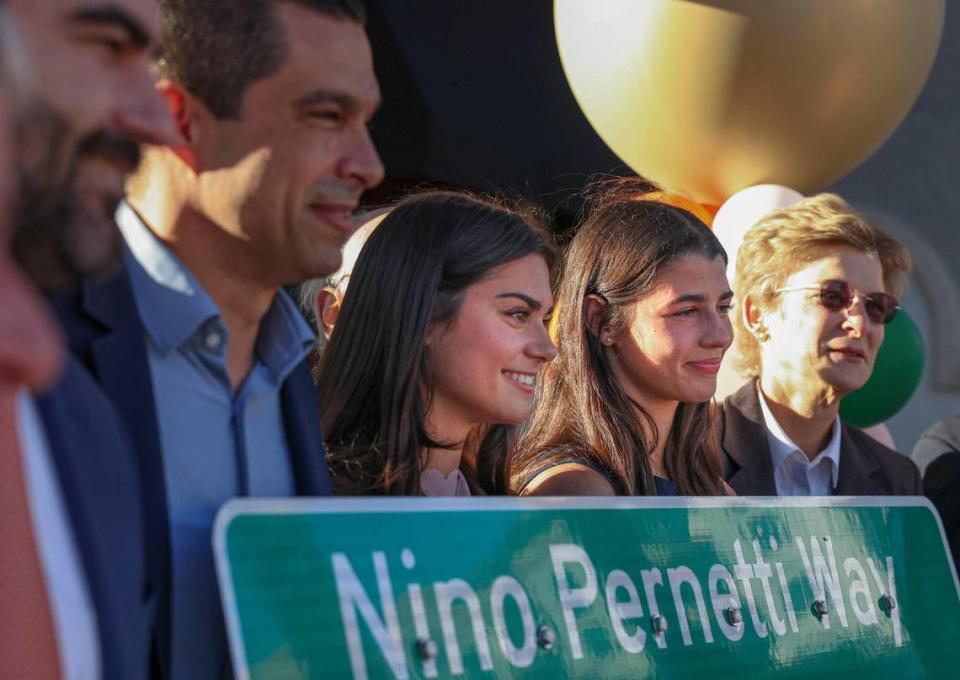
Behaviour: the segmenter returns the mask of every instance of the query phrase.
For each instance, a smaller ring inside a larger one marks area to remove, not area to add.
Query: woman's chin
[[[715,375],[713,376],[704,376],[688,383],[683,391],[683,397],[678,401],[689,403],[697,403],[708,402],[714,397],[717,387],[717,380]]]
[[[709,402],[714,397],[716,390],[715,386],[711,389],[686,390],[678,400],[682,403],[698,403]]]
[[[840,398],[863,387],[869,379],[870,375],[870,371],[834,370],[826,371],[819,377],[828,388]]]

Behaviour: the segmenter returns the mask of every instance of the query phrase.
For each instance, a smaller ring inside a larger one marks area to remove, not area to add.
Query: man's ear
[[[176,83],[168,79],[162,79],[156,83],[156,88],[163,96],[173,117],[179,140],[168,148],[196,173],[198,166],[195,148],[199,135],[198,116],[209,115],[202,103]]]
[[[609,303],[602,296],[594,294],[588,294],[583,298],[582,309],[584,318],[591,333],[599,339],[600,343],[606,346],[613,345],[615,338],[615,333],[606,323],[608,316]]]
[[[325,287],[318,291],[315,303],[316,314],[324,336],[328,341],[331,336],[339,315],[342,301],[339,293],[336,289],[329,287]]]
[[[746,329],[761,343],[765,342],[769,337],[769,335],[764,318],[765,315],[752,294],[747,294],[744,298],[741,311],[742,317],[742,321]]]

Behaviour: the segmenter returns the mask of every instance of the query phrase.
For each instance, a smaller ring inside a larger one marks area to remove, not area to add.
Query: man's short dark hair
[[[271,75],[282,67],[288,52],[284,31],[276,12],[276,6],[281,2],[291,2],[337,19],[365,24],[366,14],[363,0],[159,0],[162,35],[162,53],[157,62],[157,75],[176,82],[202,101],[218,119],[240,118],[244,92],[253,82]]]

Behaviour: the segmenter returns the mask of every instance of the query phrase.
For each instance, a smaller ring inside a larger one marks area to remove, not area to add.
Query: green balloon
[[[885,327],[885,337],[876,357],[873,373],[864,386],[843,398],[840,407],[840,417],[856,427],[865,428],[885,421],[900,411],[913,395],[921,381],[925,360],[925,349],[922,336],[917,326],[904,309],[900,309],[895,319]]]

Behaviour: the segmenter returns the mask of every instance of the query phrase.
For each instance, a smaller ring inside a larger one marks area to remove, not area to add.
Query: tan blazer
[[[777,492],[768,442],[755,381],[751,381],[724,401],[721,412],[722,475],[739,495],[776,496]],[[922,495],[922,482],[917,467],[909,458],[881,444],[859,429],[844,422],[841,435],[838,477],[835,495]]]

